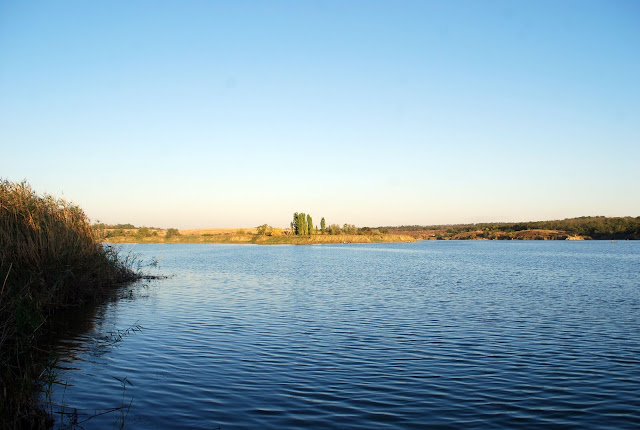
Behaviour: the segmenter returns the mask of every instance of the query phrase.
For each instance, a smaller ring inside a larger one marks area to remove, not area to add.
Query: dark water
[[[160,271],[174,277],[132,287],[131,295],[102,308],[90,331],[60,344],[65,357],[60,378],[73,386],[56,388],[54,398],[67,412],[77,408],[79,423],[93,414],[131,403],[125,422],[128,429],[336,428],[638,428],[640,424],[640,242],[451,242],[402,244],[314,246],[138,245],[135,251],[160,258]],[[96,417],[82,424],[86,428],[112,428],[125,409]],[[123,336],[121,342],[111,342],[116,334],[138,323],[144,331]]]

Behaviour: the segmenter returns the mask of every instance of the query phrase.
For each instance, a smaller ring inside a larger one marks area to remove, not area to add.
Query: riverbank
[[[409,236],[417,240],[586,240],[591,238],[559,230],[535,229],[516,231],[505,231],[482,229],[470,229],[467,231],[460,231],[452,229],[409,230],[395,229],[390,229],[395,233]]]
[[[50,351],[41,350],[41,344],[58,312],[64,309],[77,308],[107,300],[117,294],[119,285],[141,278],[141,273],[135,268],[136,260],[130,255],[120,255],[115,247],[102,246],[82,209],[68,202],[48,195],[38,195],[28,184],[0,180],[0,429],[47,428],[50,423],[46,411],[38,402],[39,393],[55,382],[55,358]]]
[[[336,225],[329,226],[323,233],[316,231],[312,234],[295,235],[294,230],[275,228],[265,225],[255,228],[218,228],[179,230],[172,228],[136,227],[130,224],[121,224],[113,226],[97,224],[92,227],[104,243],[226,243],[249,244],[295,244],[408,242],[421,240],[640,240],[640,217],[580,217],[553,221],[540,221],[509,223],[489,223],[448,225],[379,227],[375,228],[364,227],[358,228],[346,223],[342,228]]]
[[[412,226],[388,227],[390,233],[409,235],[415,238],[424,240],[433,239],[445,240],[449,239],[458,240],[636,240],[640,239],[640,217],[623,217],[585,216],[560,220],[543,221],[463,224],[423,226],[416,225]]]
[[[373,232],[369,234],[340,234],[336,235],[322,234],[317,234],[305,236],[288,235],[284,234],[268,235],[257,234],[256,229],[202,229],[180,230],[171,233],[167,230],[150,228],[130,229],[108,230],[103,234],[103,241],[107,243],[206,243],[239,244],[282,245],[282,244],[297,245],[322,244],[365,243],[379,243],[412,242],[417,240],[409,235]]]

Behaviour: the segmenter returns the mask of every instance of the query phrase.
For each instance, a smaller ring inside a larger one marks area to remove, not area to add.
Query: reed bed
[[[38,195],[26,182],[18,183],[0,179],[0,429],[46,428],[47,416],[37,403],[43,359],[48,354],[38,348],[39,341],[46,332],[48,323],[59,309],[86,304],[109,296],[115,286],[141,277],[139,270],[135,269],[136,260],[130,254],[122,257],[115,248],[106,246],[99,242],[84,212],[76,205],[49,195]]]

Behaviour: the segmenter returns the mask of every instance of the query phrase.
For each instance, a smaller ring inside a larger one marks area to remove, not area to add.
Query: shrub
[[[357,234],[362,235],[371,235],[373,234],[373,230],[369,227],[363,227],[358,229]]]
[[[257,227],[257,234],[260,235],[271,235],[273,228],[267,224],[264,224]]]
[[[142,227],[138,229],[136,233],[136,236],[142,237],[142,238],[151,236],[151,233],[149,228],[147,227]]]
[[[325,229],[332,235],[338,235],[342,233],[340,226],[336,224],[332,224]]]
[[[351,224],[347,224],[345,223],[342,230],[344,234],[354,234],[357,232],[357,228],[355,225]]]
[[[121,236],[125,236],[125,231],[122,229],[113,229],[115,230],[107,231],[106,232],[104,236],[106,238],[117,237]]]
[[[173,237],[180,236],[179,230],[174,228],[168,228],[166,231],[165,239],[169,239]]]

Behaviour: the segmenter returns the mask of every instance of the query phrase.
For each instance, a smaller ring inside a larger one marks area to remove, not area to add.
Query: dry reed
[[[41,428],[46,426],[46,417],[35,401],[38,393],[38,380],[42,364],[42,352],[37,347],[39,340],[46,331],[47,321],[61,308],[79,305],[104,297],[115,285],[136,279],[141,275],[133,267],[135,262],[131,255],[121,258],[115,248],[102,245],[97,239],[84,212],[77,206],[49,195],[39,196],[26,182],[18,183],[0,179],[0,427],[4,429],[25,428]]]

